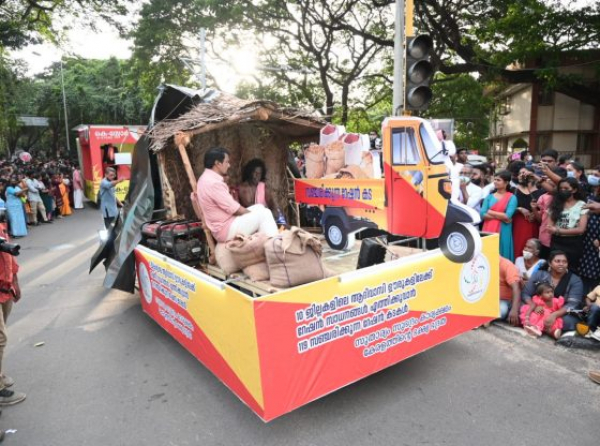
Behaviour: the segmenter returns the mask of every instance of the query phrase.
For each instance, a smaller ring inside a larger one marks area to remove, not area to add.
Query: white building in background
[[[600,106],[590,105],[559,92],[543,89],[540,84],[523,83],[510,86],[496,95],[496,107],[490,126],[490,157],[502,165],[513,152],[513,144],[520,139],[525,141],[531,153],[535,155],[546,149],[551,148],[565,154],[569,154],[589,167],[600,164]],[[600,51],[593,62],[574,61],[560,69],[561,74],[572,74],[581,76],[586,83],[598,89],[600,82],[596,65],[600,63]],[[598,96],[595,102],[600,103]],[[515,152],[523,150],[515,148]]]

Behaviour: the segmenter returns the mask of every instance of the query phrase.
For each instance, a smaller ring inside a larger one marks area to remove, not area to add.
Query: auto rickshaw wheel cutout
[[[457,263],[465,263],[471,261],[475,256],[481,252],[482,246],[480,235],[475,228],[470,224],[458,223],[454,223],[444,229],[439,239],[440,248],[445,256],[451,261]]]
[[[350,234],[343,225],[342,220],[338,217],[330,217],[326,219],[324,233],[326,241],[331,248],[337,250],[345,250],[349,249],[354,245],[355,239],[354,233]]]

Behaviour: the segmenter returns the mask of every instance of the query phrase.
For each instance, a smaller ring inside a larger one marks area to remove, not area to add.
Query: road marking
[[[54,251],[65,250],[70,249],[75,247],[75,245],[71,244],[61,244],[59,245],[53,246],[47,249],[50,251]]]

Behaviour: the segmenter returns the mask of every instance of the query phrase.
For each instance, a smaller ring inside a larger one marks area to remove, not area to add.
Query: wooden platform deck
[[[240,271],[227,276],[222,269],[215,265],[202,264],[197,268],[211,276],[246,292],[253,297],[258,297],[275,293],[283,289],[274,287],[267,281],[254,281]],[[356,269],[361,245],[361,241],[357,240],[355,244],[350,250],[344,251],[339,251],[331,249],[327,244],[322,236],[320,236],[322,245],[322,262],[329,276],[333,276],[352,271]],[[385,260],[386,262],[399,258],[422,252],[421,249],[395,245],[389,245]]]

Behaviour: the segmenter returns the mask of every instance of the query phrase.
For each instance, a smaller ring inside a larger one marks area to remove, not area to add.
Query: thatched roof
[[[315,138],[319,131],[326,123],[323,119],[309,112],[280,106],[274,102],[263,100],[244,100],[219,91],[211,90],[203,92],[202,96],[195,96],[195,105],[191,105],[188,111],[175,119],[163,119],[150,130],[149,134],[152,140],[151,149],[155,151],[160,151],[170,145],[171,138],[179,132],[185,132],[191,136],[216,130],[223,130],[228,127],[244,123],[258,122],[276,132],[287,135],[299,140]]]

